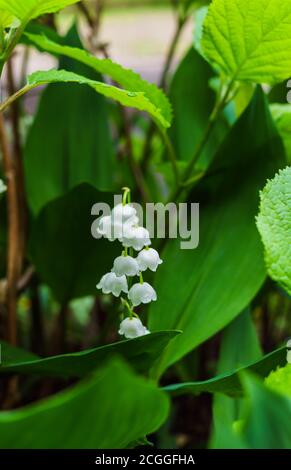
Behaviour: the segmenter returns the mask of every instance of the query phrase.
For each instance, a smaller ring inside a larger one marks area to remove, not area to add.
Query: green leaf
[[[133,374],[126,364],[119,360],[115,360],[105,367],[97,371],[92,378],[54,396],[32,405],[13,411],[0,413],[0,448],[41,449],[68,449],[81,448],[92,449],[125,448],[131,443],[154,431],[161,425],[168,415],[169,407],[167,396],[152,383]]]
[[[170,341],[179,333],[175,331],[166,331],[151,334],[135,339],[122,341],[104,346],[75,353],[59,355],[46,358],[40,358],[23,350],[9,347],[6,343],[2,343],[2,362],[0,368],[0,373],[14,373],[29,374],[45,376],[70,377],[84,377],[102,365],[108,360],[117,355],[123,356],[137,372],[144,373],[148,371],[153,365]]]
[[[281,137],[284,144],[285,150],[287,156],[287,160],[291,163],[291,104],[280,104],[276,103],[271,105],[271,109],[272,115],[277,127],[279,133]],[[286,88],[285,91],[286,94]]]
[[[36,355],[20,348],[15,347],[1,340],[0,345],[1,351],[1,355],[0,370],[6,363],[10,363],[26,361],[32,361],[39,358]]]
[[[5,10],[0,9],[0,30],[3,29],[7,28],[11,26],[15,19],[15,17],[9,13],[4,11]],[[0,3],[1,5],[1,1]]]
[[[265,249],[265,259],[269,274],[275,280],[291,295],[291,265],[290,261],[291,257],[291,167],[287,167],[279,172],[272,181],[269,181],[261,193],[260,211],[257,220],[257,224]]]
[[[262,354],[255,328],[248,308],[225,329],[223,333],[218,365],[217,373],[221,375],[257,360],[261,358]],[[223,448],[225,435],[223,434],[227,425],[231,430],[233,423],[241,418],[242,400],[238,398],[234,399],[220,394],[215,394],[213,401],[213,435],[211,439],[211,448]]]
[[[246,417],[242,424],[242,432],[240,433],[248,445],[248,448],[263,449],[290,449],[291,445],[291,429],[290,425],[291,415],[291,400],[273,392],[263,385],[259,380],[254,377],[248,375],[244,377],[244,386],[249,398],[249,402],[246,411]]]
[[[280,393],[291,398],[291,364],[288,362],[284,367],[278,368],[274,371],[271,372],[264,382],[267,387],[278,393]]]
[[[78,2],[80,0],[0,0],[0,9],[9,14],[15,17],[23,23],[25,24],[31,20],[45,14],[50,13],[54,13],[68,6]]]
[[[99,93],[118,102],[124,106],[130,107],[149,113],[155,121],[166,128],[170,126],[170,122],[166,121],[161,112],[154,104],[150,102],[146,95],[142,92],[132,92],[128,90],[122,89],[115,86],[100,82],[101,81],[91,80],[83,76],[64,70],[57,70],[53,69],[48,71],[39,71],[29,75],[27,83],[32,88],[51,83],[76,83],[80,85],[87,85]]]
[[[175,395],[179,395],[189,393],[198,394],[203,392],[216,393],[221,393],[231,397],[239,397],[243,395],[243,388],[240,376],[242,372],[248,371],[265,378],[270,372],[278,367],[286,364],[286,347],[282,347],[266,355],[262,359],[230,372],[219,375],[211,379],[205,381],[168,385],[163,389]]]
[[[32,43],[46,51],[54,54],[66,56],[76,60],[86,65],[102,75],[107,75],[125,89],[125,96],[136,99],[127,99],[125,103],[120,103],[127,106],[131,106],[144,111],[147,111],[165,127],[169,127],[172,119],[172,110],[169,101],[163,92],[154,84],[150,83],[143,79],[136,73],[129,69],[127,69],[118,64],[113,62],[109,59],[99,59],[91,55],[87,52],[81,49],[58,44],[44,36],[31,34],[27,34],[27,36]],[[121,93],[122,100],[126,98]]]
[[[84,182],[88,183],[102,191],[113,190],[115,185],[116,167],[113,144],[108,121],[108,108],[105,98],[88,87],[81,87],[76,84],[54,84],[48,86],[43,92],[36,115],[27,137],[24,152],[25,177],[29,206],[33,213],[37,214],[46,203],[66,193],[74,187]],[[100,80],[100,76],[84,65],[70,59],[62,58],[59,66],[88,78]],[[81,46],[76,28],[74,25],[64,40],[69,43]],[[61,113],[56,113],[56,109],[62,109]],[[41,179],[42,185],[38,184]],[[46,142],[45,147],[42,142]]]
[[[180,249],[180,239],[168,241],[163,257],[164,261],[159,270],[156,279],[159,295],[159,301],[150,306],[150,331],[165,329],[181,329],[184,333],[172,343],[166,351],[160,364],[158,373],[178,360],[232,321],[250,302],[264,281],[266,275],[262,249],[255,223],[255,217],[259,201],[259,190],[276,169],[283,165],[284,154],[281,142],[271,119],[266,101],[261,89],[258,89],[250,105],[233,127],[209,169],[209,178],[205,179],[192,195],[190,202],[202,202],[200,206],[200,243],[197,249],[193,250]],[[179,266],[179,276],[177,276],[177,266]]]
[[[204,32],[202,40],[202,47],[205,55],[211,64],[215,65],[219,72],[231,80],[239,80],[273,84],[282,81],[290,76],[291,64],[291,13],[289,0],[213,0],[209,8],[207,17],[204,23]]]
[[[178,158],[184,161],[189,161],[192,157],[204,133],[208,123],[209,117],[215,104],[216,96],[215,92],[209,87],[209,81],[214,74],[207,62],[192,48],[191,48],[181,62],[173,78],[170,89],[170,98],[173,105],[174,113],[174,117],[173,124],[169,133]],[[207,167],[215,152],[218,146],[222,141],[228,129],[226,122],[222,118],[215,127],[213,132],[199,161],[199,167],[203,168]]]
[[[97,216],[90,217],[92,207],[95,203],[102,202],[112,205],[110,194],[101,193],[91,186],[85,183],[76,187],[65,195],[50,202],[42,209],[33,224],[30,239],[30,253],[31,259],[42,279],[52,290],[57,300],[61,303],[65,303],[74,298],[96,294],[96,285],[103,274],[111,269],[112,259],[120,253],[120,247],[117,242],[110,245],[110,257],[109,252],[108,240],[102,239],[94,239],[91,233],[91,225]]]

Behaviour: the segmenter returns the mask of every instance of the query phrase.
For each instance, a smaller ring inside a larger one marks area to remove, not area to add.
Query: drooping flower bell
[[[124,234],[122,238],[122,243],[124,247],[133,248],[137,251],[139,251],[145,247],[145,246],[149,246],[151,243],[149,234],[148,230],[143,227],[130,226],[126,226],[124,232]]]
[[[154,272],[156,271],[159,265],[163,262],[160,258],[158,253],[155,249],[151,248],[146,248],[139,252],[138,256],[137,257],[137,262],[139,266],[140,271],[145,271],[149,269]]]
[[[126,338],[131,339],[149,334],[150,333],[148,329],[143,325],[140,319],[133,317],[131,318],[126,318],[121,322],[120,327],[118,332],[120,335],[124,335]]]
[[[123,275],[132,277],[133,276],[137,276],[139,273],[140,269],[138,263],[136,259],[130,256],[127,256],[121,255],[114,260],[113,268],[112,270],[117,276],[121,276]]]
[[[99,289],[102,289],[103,294],[107,294],[112,293],[115,297],[119,297],[122,291],[123,292],[128,293],[128,287],[127,280],[125,275],[121,276],[117,276],[114,272],[111,272],[104,275],[99,282],[96,287]]]
[[[128,293],[128,297],[131,301],[133,305],[133,306],[137,306],[143,303],[144,304],[150,303],[151,301],[155,301],[157,300],[157,296],[156,292],[152,286],[148,283],[146,282],[142,282],[144,283],[137,283],[133,285],[130,289]]]

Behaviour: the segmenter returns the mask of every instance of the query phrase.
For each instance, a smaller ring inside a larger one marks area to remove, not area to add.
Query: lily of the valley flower
[[[112,271],[118,276],[126,275],[127,276],[135,276],[139,274],[139,267],[138,263],[136,259],[130,256],[118,256],[114,261],[114,263]]]
[[[112,293],[114,296],[119,297],[121,293],[122,292],[128,293],[128,287],[127,280],[125,275],[121,276],[117,276],[114,272],[111,272],[104,275],[99,282],[96,287],[99,289],[102,289],[103,294],[107,294]]]
[[[151,243],[149,231],[145,228],[139,225],[139,221],[136,210],[130,203],[130,190],[124,187],[124,193],[122,199],[122,203],[115,206],[109,215],[101,218],[97,229],[98,233],[111,241],[118,240],[123,246],[122,254],[115,259],[113,265],[111,272],[104,275],[97,286],[103,293],[107,294],[111,293],[118,298],[122,292],[127,294],[128,299],[122,297],[121,301],[127,316],[120,324],[119,334],[131,339],[148,334],[149,332],[133,309],[140,304],[147,304],[157,299],[157,295],[153,287],[148,283],[143,281],[142,272],[148,269],[155,271],[162,262],[157,251],[149,247]],[[140,275],[140,282],[132,285],[130,289],[126,278]],[[136,258],[132,255],[134,250],[139,252]]]
[[[124,235],[122,239],[122,242],[123,246],[128,247],[134,248],[137,252],[138,251],[142,250],[145,246],[149,246],[151,243],[149,234],[148,230],[143,227],[132,226],[126,226],[124,231]]]
[[[151,248],[146,248],[139,252],[139,253],[137,257],[137,262],[139,266],[140,271],[145,271],[149,269],[155,272],[160,264],[163,262],[160,258],[158,253],[155,249]]]
[[[152,286],[148,283],[146,282],[142,282],[144,283],[137,283],[133,285],[130,289],[128,293],[128,297],[131,301],[133,305],[133,306],[137,306],[143,303],[144,304],[150,303],[151,301],[155,301],[157,300],[157,296],[156,292]]]
[[[136,221],[136,209],[129,204],[122,205],[124,204],[120,203],[115,206],[112,210],[112,218],[123,223],[127,222],[128,221],[132,221],[138,222],[138,220]]]
[[[148,329],[144,326],[140,320],[140,319],[132,317],[133,318],[127,318],[122,321],[120,325],[120,328],[118,332],[120,335],[124,335],[126,338],[131,339],[138,337],[143,336],[150,333]]]

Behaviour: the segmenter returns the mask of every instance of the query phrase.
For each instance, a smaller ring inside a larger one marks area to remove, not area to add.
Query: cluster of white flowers
[[[141,304],[147,304],[157,299],[156,293],[153,287],[149,283],[144,282],[142,273],[148,269],[155,272],[162,262],[157,251],[149,247],[151,242],[148,230],[139,225],[139,220],[135,208],[129,203],[130,192],[126,187],[123,198],[123,202],[115,206],[112,210],[110,216],[105,216],[100,219],[97,232],[110,241],[119,240],[123,247],[122,254],[115,259],[113,265],[111,272],[105,274],[96,287],[106,294],[112,293],[117,298],[123,293],[127,295],[128,300],[122,299],[122,303],[126,308],[129,316],[122,321],[120,325],[119,334],[123,335],[127,338],[133,338],[150,333],[143,325],[138,316],[132,309]],[[132,278],[139,275],[139,282],[132,284]],[[134,258],[134,251],[139,252]]]

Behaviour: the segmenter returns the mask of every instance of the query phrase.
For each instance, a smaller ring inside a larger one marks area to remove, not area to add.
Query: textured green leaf
[[[262,354],[258,338],[250,313],[249,309],[244,310],[223,332],[217,372],[220,375],[227,373],[231,370],[237,369],[260,359]],[[211,448],[224,448],[224,430],[227,425],[231,431],[233,423],[241,418],[242,404],[243,399],[237,398],[233,399],[220,393],[214,395],[213,402],[213,435],[211,441]]]
[[[13,411],[0,413],[0,448],[51,449],[63,449],[85,448],[90,449],[125,448],[131,443],[156,430],[166,418],[169,410],[169,403],[166,395],[152,383],[133,374],[126,364],[117,359],[94,374],[92,378],[41,402]]]
[[[290,77],[291,65],[291,21],[290,0],[212,0],[204,25],[204,32],[202,40],[202,47],[205,55],[212,64],[225,76],[230,79],[274,84]]]
[[[0,29],[4,29],[12,25],[13,21],[15,20],[14,16],[9,13],[4,11],[5,10],[0,9]]]
[[[78,2],[80,0],[0,0],[0,9],[12,15],[20,20],[21,22],[26,23],[31,20],[47,13],[53,13],[58,11],[62,9],[67,6],[71,5]]]
[[[24,159],[26,186],[29,206],[33,213],[37,214],[46,203],[64,194],[77,185],[86,182],[103,191],[113,190],[115,186],[116,168],[113,144],[108,121],[108,105],[104,97],[88,87],[81,87],[76,84],[64,84],[60,83],[48,86],[43,92],[35,118],[27,136],[24,152]],[[67,58],[61,58],[60,67],[90,78],[99,80],[101,76],[82,64]],[[68,43],[81,46],[76,28],[74,25],[64,40]],[[56,109],[61,109],[62,112],[56,113]]]
[[[259,201],[259,191],[266,179],[284,164],[284,151],[279,137],[271,119],[266,101],[262,92],[259,88],[250,105],[231,130],[209,169],[209,174],[213,176],[205,179],[191,196],[191,202],[200,202],[200,244],[196,250],[180,250],[180,239],[169,241],[163,256],[164,262],[158,271],[156,279],[159,295],[159,301],[150,306],[150,331],[165,329],[180,329],[184,333],[168,347],[160,364],[160,372],[217,332],[235,318],[250,302],[264,281],[266,275],[262,247],[255,223],[255,218]],[[179,266],[179,276],[177,276],[177,266]]]
[[[164,118],[161,112],[147,97],[144,92],[133,92],[111,85],[94,80],[89,79],[80,75],[64,70],[57,70],[53,69],[48,71],[39,71],[32,74],[28,77],[28,85],[35,87],[51,83],[76,83],[80,85],[87,85],[99,93],[118,102],[124,106],[131,107],[149,113],[155,121],[156,120],[161,125],[165,127],[169,127],[170,123]]]
[[[243,372],[248,371],[265,378],[270,372],[278,367],[286,364],[286,347],[283,347],[266,355],[262,359],[230,372],[219,375],[211,379],[204,381],[169,385],[163,388],[169,392],[178,395],[189,393],[198,394],[203,392],[216,393],[221,393],[233,397],[239,397],[243,395],[243,387],[241,383],[240,374]]]
[[[277,103],[271,105],[271,109],[272,115],[277,127],[279,133],[281,137],[284,144],[287,159],[291,164],[291,104],[275,104]],[[285,96],[286,94],[286,87],[285,89]],[[286,100],[286,95],[285,98]]]
[[[273,180],[269,181],[261,193],[260,211],[257,220],[257,224],[265,249],[265,258],[269,274],[275,280],[291,295],[291,265],[290,261],[291,257],[291,167],[287,167],[279,172]]]
[[[109,59],[100,59],[93,56],[83,50],[78,48],[61,45],[53,41],[42,35],[26,34],[31,42],[45,51],[55,54],[69,57],[78,61],[92,68],[97,72],[108,76],[122,87],[128,92],[140,94],[141,92],[144,96],[142,101],[147,103],[142,105],[150,109],[144,109],[137,107],[137,109],[141,109],[150,112],[154,117],[158,118],[165,127],[169,127],[172,119],[172,114],[171,105],[161,89],[154,84],[150,83],[143,79],[136,73],[129,69],[127,69]],[[135,106],[134,103],[130,104],[131,100],[128,100],[127,106]]]
[[[84,377],[113,357],[119,355],[126,359],[135,370],[141,373],[145,373],[151,368],[166,346],[178,333],[174,331],[153,333],[136,339],[122,341],[104,346],[75,353],[53,356],[46,358],[40,358],[23,350],[9,347],[6,343],[2,343],[2,362],[0,368],[0,373],[16,373],[46,376],[73,377]]]
[[[108,239],[94,239],[91,233],[91,225],[96,218],[91,216],[91,209],[94,204],[100,202],[109,203],[112,207],[112,199],[109,194],[99,192],[91,186],[85,183],[76,187],[65,195],[50,202],[42,209],[33,224],[30,239],[30,254],[32,261],[43,281],[50,286],[57,300],[63,303],[78,297],[96,294],[96,285],[103,274],[112,268],[112,259],[120,253],[120,243],[111,243],[110,248],[110,256],[108,256]]]

